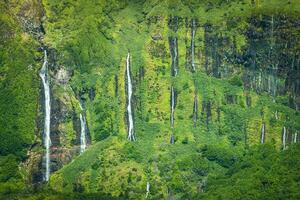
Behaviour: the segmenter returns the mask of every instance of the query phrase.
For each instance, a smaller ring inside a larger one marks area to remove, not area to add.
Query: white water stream
[[[48,71],[47,67],[48,63],[47,58],[47,53],[45,49],[44,54],[44,62],[39,74],[42,80],[44,89],[44,97],[45,103],[44,101],[45,109],[45,113],[44,128],[44,132],[43,136],[44,144],[46,150],[45,159],[45,163],[46,169],[45,173],[44,180],[47,181],[49,180],[50,172],[50,148],[51,144],[50,131],[50,119],[51,111],[50,92],[50,87],[48,75]]]
[[[80,107],[81,111],[80,116],[81,128],[80,143],[80,153],[83,153],[85,150],[87,145],[86,144],[86,119],[83,113],[84,110],[82,104],[81,106],[81,101],[80,103]]]
[[[127,93],[128,101],[127,109],[128,119],[128,140],[133,141],[135,141],[134,130],[133,122],[132,109],[131,101],[132,97],[132,84],[130,74],[130,55],[129,52],[126,60],[126,64],[127,80],[127,89],[128,95]]]

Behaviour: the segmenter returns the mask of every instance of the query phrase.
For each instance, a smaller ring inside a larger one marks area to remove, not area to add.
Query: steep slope
[[[150,183],[150,198],[158,199],[163,198],[194,198],[202,192],[210,189],[207,185],[216,177],[223,177],[239,161],[244,159],[244,153],[262,143],[267,143],[266,148],[271,148],[275,152],[283,148],[282,133],[285,128],[289,131],[284,141],[290,146],[299,137],[295,134],[299,127],[299,114],[297,110],[299,91],[299,84],[292,74],[299,74],[299,62],[296,65],[298,44],[293,45],[292,41],[299,37],[296,33],[299,29],[293,8],[288,4],[282,4],[281,9],[279,1],[270,5],[233,2],[229,4],[216,3],[212,4],[204,2],[194,14],[190,14],[189,4],[163,1],[159,3],[124,3],[115,2],[113,9],[106,5],[78,2],[70,4],[56,4],[54,0],[45,3],[49,19],[46,24],[50,32],[46,39],[49,44],[63,52],[65,56],[59,59],[75,71],[71,83],[73,88],[85,100],[92,144],[89,150],[52,176],[50,186],[59,191],[95,193],[99,192],[129,198],[143,198],[146,194],[146,184]],[[127,117],[127,83],[126,58],[130,51],[130,65],[134,96],[133,101],[134,125],[137,142],[126,141],[128,124]],[[59,31],[64,43],[57,42],[57,33],[50,30]],[[78,26],[74,25],[79,20],[89,22]],[[277,14],[279,8],[290,15]],[[261,15],[266,8],[272,15]],[[59,7],[61,16],[54,15]],[[72,27],[64,32],[63,26]],[[293,7],[300,6],[294,1]],[[260,154],[258,149],[255,153]]]
[[[299,33],[300,27],[299,16],[300,3],[295,0],[286,1],[276,0],[269,1],[177,0],[146,1],[128,0],[99,1],[71,0],[29,0],[19,2],[1,3],[1,49],[0,87],[2,91],[0,109],[6,117],[0,118],[1,146],[0,191],[8,199],[18,198],[81,199],[112,198],[145,199],[299,199],[299,137],[300,121],[299,110],[300,76]],[[38,70],[43,64],[42,50],[48,54],[48,72],[51,100],[49,164],[50,180],[45,182],[46,163],[43,137],[45,106],[42,88],[38,100]],[[25,187],[25,181],[30,184],[38,187]]]
[[[18,5],[15,1],[8,2],[0,1],[0,88],[1,92],[0,99],[0,110],[1,114],[0,121],[0,161],[1,165],[0,176],[0,183],[1,193],[9,191],[13,193],[25,188],[25,183],[23,178],[27,173],[19,168],[19,164],[27,159],[27,150],[31,149],[34,144],[40,141],[35,133],[36,129],[36,121],[38,113],[38,103],[39,81],[37,74],[40,65],[39,58],[40,54],[38,51],[39,44],[37,40],[38,35],[33,36],[23,28],[26,23],[34,30],[39,29],[39,20],[43,12],[41,4],[37,4],[33,7],[29,2],[20,1]],[[27,16],[30,16],[30,20],[26,21]],[[27,11],[23,11],[24,7],[26,7]]]

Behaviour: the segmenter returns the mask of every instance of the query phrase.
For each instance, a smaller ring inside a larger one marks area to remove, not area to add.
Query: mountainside
[[[44,0],[13,0],[0,2],[0,88],[0,110],[2,114],[0,126],[0,195],[5,199],[190,199],[300,199],[300,153],[300,117],[299,113],[300,97],[300,3],[296,0],[283,1],[279,0],[266,1],[178,0],[145,1],[127,0],[98,1]]]

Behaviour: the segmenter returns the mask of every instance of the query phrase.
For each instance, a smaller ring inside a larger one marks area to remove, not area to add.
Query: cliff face
[[[87,120],[90,125],[92,147],[72,163],[52,176],[49,185],[57,191],[82,192],[93,193],[97,192],[130,198],[139,198],[144,195],[147,182],[151,182],[151,198],[192,198],[212,188],[210,176],[218,177],[230,172],[235,164],[244,159],[243,152],[252,149],[257,149],[257,145],[268,146],[275,146],[272,152],[281,150],[285,142],[292,147],[294,142],[299,140],[297,134],[299,117],[298,108],[299,85],[298,78],[293,81],[299,73],[298,53],[299,45],[293,42],[298,37],[299,21],[292,15],[271,13],[263,15],[260,9],[244,6],[235,2],[210,8],[195,15],[188,15],[185,7],[180,11],[163,12],[168,9],[163,3],[149,6],[150,3],[120,5],[108,11],[103,5],[103,19],[94,4],[88,3],[82,9],[82,13],[89,11],[89,15],[78,16],[76,9],[81,5],[79,1],[70,14],[62,4],[62,15],[77,16],[67,21],[54,16],[56,8],[49,3],[46,7],[49,18],[45,27],[52,31],[46,38],[50,45],[57,46],[62,54],[59,60],[74,71],[71,83],[75,92],[80,94],[86,100]],[[128,76],[126,69],[126,59],[130,52],[130,72],[133,88],[132,106],[136,141],[132,143],[126,141],[128,130]],[[236,13],[226,13],[227,6],[239,6]],[[59,31],[66,44],[60,44],[54,35]],[[62,30],[57,30],[63,24],[70,27],[64,34]],[[89,26],[75,25],[81,20],[88,22]],[[212,15],[216,12],[222,12],[224,18]],[[71,34],[77,39],[68,38]],[[245,9],[254,9],[252,13]],[[288,132],[283,136],[285,128]]]
[[[20,38],[29,38],[34,45],[23,51],[32,53],[30,62],[22,62],[34,67],[34,71],[26,74],[33,79],[34,91],[31,110],[23,113],[30,113],[31,125],[28,141],[19,148],[29,152],[19,160],[26,172],[25,177],[29,183],[42,183],[45,170],[45,155],[43,136],[45,110],[43,90],[37,75],[42,63],[42,50],[47,50],[51,93],[50,162],[51,175],[49,187],[58,192],[98,193],[135,199],[144,197],[150,183],[149,197],[155,199],[193,199],[202,197],[217,198],[223,183],[233,179],[234,175],[244,168],[249,168],[249,173],[245,172],[246,179],[255,165],[260,166],[258,173],[264,174],[270,163],[278,170],[287,170],[291,175],[294,169],[282,161],[289,154],[296,164],[299,159],[294,154],[299,147],[295,145],[299,140],[299,106],[300,78],[299,35],[300,23],[296,9],[300,6],[296,3],[286,5],[276,1],[269,5],[264,2],[215,1],[198,3],[179,1],[143,2],[119,1],[101,2],[81,1],[32,0],[9,4],[20,27]],[[86,118],[88,149],[80,157],[81,129],[80,113]],[[266,180],[254,180],[265,186],[282,185],[279,181],[282,177],[272,171]],[[135,141],[128,142],[129,116],[132,115]],[[132,84],[132,97],[129,103],[129,85]],[[0,79],[7,76],[0,71]],[[278,153],[283,149],[287,149],[287,153]],[[218,194],[214,194],[214,185],[218,190]],[[277,13],[277,9],[282,9],[282,13]]]
[[[51,108],[51,126],[50,128],[52,145],[51,146],[50,158],[51,164],[50,163],[51,173],[59,169],[64,165],[69,163],[73,158],[79,155],[80,143],[80,122],[79,115],[80,111],[79,106],[79,100],[76,99],[75,94],[69,85],[69,81],[71,77],[71,72],[65,69],[59,62],[57,55],[57,51],[54,49],[48,48],[44,41],[45,29],[44,31],[43,22],[45,18],[45,12],[41,1],[31,0],[33,1],[23,1],[18,4],[12,2],[6,5],[14,16],[16,21],[22,29],[22,33],[29,35],[36,44],[35,48],[30,49],[37,54],[34,64],[38,70],[41,66],[42,57],[39,53],[46,49],[48,56],[48,60],[50,72]],[[35,114],[36,125],[35,133],[31,135],[35,138],[29,142],[31,148],[27,148],[27,155],[21,167],[26,171],[26,181],[30,184],[34,184],[42,182],[45,171],[43,139],[44,135],[44,116],[45,112],[44,107],[44,96],[41,82],[40,82],[39,101],[36,98],[35,103],[38,108],[35,112],[39,110],[39,114]],[[37,72],[31,74],[34,78],[35,84],[41,81],[36,77]]]
[[[256,14],[249,17],[242,22],[234,18],[237,22],[227,22],[226,29],[222,26],[209,23],[202,23],[195,19],[195,28],[193,28],[193,19],[174,17],[179,19],[179,23],[187,29],[196,29],[196,34],[194,51],[195,51],[194,61],[197,68],[203,71],[210,76],[227,79],[237,75],[243,80],[244,90],[251,90],[261,94],[265,92],[274,97],[288,95],[286,105],[297,110],[299,102],[299,75],[298,52],[299,46],[296,41],[298,37],[294,32],[299,29],[299,22],[297,19],[289,18],[283,15],[273,15],[269,16]],[[186,68],[192,70],[192,47],[186,38]],[[238,21],[245,24],[238,26]]]
[[[1,191],[11,191],[15,192],[24,188],[23,171],[18,168],[18,163],[24,162],[27,158],[26,151],[37,145],[40,139],[36,133],[36,125],[38,101],[38,91],[39,85],[38,83],[37,72],[40,67],[38,50],[39,46],[37,39],[33,37],[22,28],[26,26],[34,32],[37,33],[40,28],[40,21],[43,11],[41,4],[32,6],[31,2],[1,1],[0,6],[1,13],[0,16],[1,31],[0,48],[1,48],[0,63],[1,79],[0,83],[1,91],[1,106],[0,110],[2,114],[0,128],[1,136],[1,159],[2,165],[1,176],[7,174],[8,178],[1,180]],[[28,165],[38,165],[40,156],[37,155],[32,159],[35,160]],[[37,154],[31,151],[30,155]],[[30,15],[30,20],[25,20]],[[4,169],[12,172],[10,174]]]
[[[66,70],[64,66],[60,65],[57,59],[57,52],[53,49],[49,49],[45,46],[42,47],[47,49],[46,50],[48,54],[48,63],[50,79],[50,89],[51,113],[50,122],[51,120],[50,133],[51,144],[50,151],[50,171],[54,172],[71,162],[75,157],[79,155],[80,145],[80,135],[81,129],[79,115],[81,111],[80,110],[79,99],[71,87],[69,83],[71,76],[71,71]],[[38,137],[43,139],[44,135],[44,123],[45,107],[43,89],[40,89],[40,105],[39,107],[40,113],[38,117]],[[45,172],[45,162],[44,151],[39,153],[41,159],[37,163],[36,159],[34,162],[40,167],[35,167],[34,171],[30,173],[33,176],[38,176],[39,178],[36,182],[41,182]],[[39,145],[39,149],[43,149],[43,140]]]

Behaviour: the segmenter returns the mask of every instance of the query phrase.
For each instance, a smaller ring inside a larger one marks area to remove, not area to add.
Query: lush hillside
[[[283,1],[279,0],[233,1],[209,0],[113,1],[30,0],[26,1],[1,3],[0,95],[2,116],[0,125],[1,149],[0,186],[1,192],[6,198],[33,199],[95,199],[99,198],[152,199],[299,199],[300,134],[299,98],[300,90],[300,26],[299,15],[300,3],[296,0]],[[38,71],[43,63],[42,49],[47,51],[51,93],[50,160],[51,177],[48,183],[42,181],[45,172],[44,111],[44,90],[39,82]],[[86,119],[86,135],[87,149],[82,154],[82,119]],[[131,104],[135,141],[128,141],[130,122],[129,106]],[[132,100],[128,101],[132,81]]]
[[[37,76],[37,72],[40,66],[38,61],[39,55],[37,51],[38,47],[38,43],[28,34],[23,31],[17,19],[17,12],[20,17],[26,14],[21,12],[17,4],[8,4],[1,1],[0,6],[0,88],[1,92],[0,99],[0,110],[1,114],[0,121],[0,178],[0,187],[1,193],[6,191],[15,192],[15,190],[21,190],[26,186],[18,169],[18,163],[25,160],[27,152],[34,140],[35,136],[38,99],[39,81]]]

